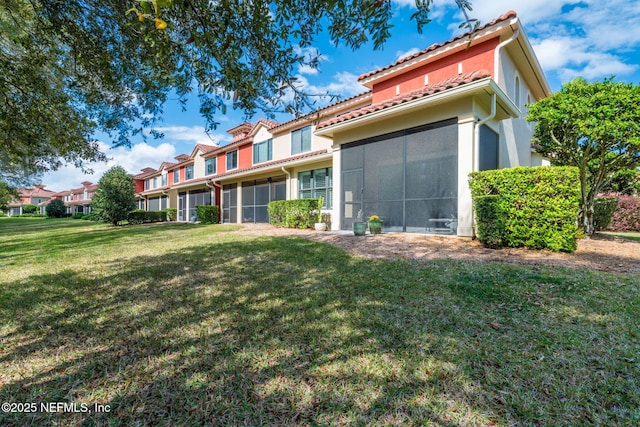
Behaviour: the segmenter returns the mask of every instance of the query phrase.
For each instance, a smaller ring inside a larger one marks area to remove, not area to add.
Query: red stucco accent
[[[459,76],[458,64],[462,62],[462,73],[467,73],[474,70],[486,70],[494,76],[494,50],[499,42],[499,37],[494,38],[476,45],[472,45],[469,49],[451,55],[380,83],[373,86],[372,104],[378,103],[425,87],[425,75],[428,75],[430,84]],[[398,85],[400,86],[399,94],[395,91]]]
[[[252,143],[243,145],[238,148],[238,167],[241,169],[248,168],[252,166],[253,162]]]

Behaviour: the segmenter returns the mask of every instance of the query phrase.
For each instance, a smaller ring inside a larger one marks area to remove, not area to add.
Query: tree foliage
[[[61,218],[65,216],[66,212],[66,208],[63,201],[60,199],[52,199],[45,209],[46,215],[53,218]]]
[[[126,219],[129,212],[135,208],[135,190],[133,177],[129,174],[120,166],[114,166],[105,173],[98,183],[92,202],[92,214],[101,221],[108,222],[115,226],[120,222]]]
[[[640,86],[616,82],[610,78],[600,82],[589,83],[580,77],[562,86],[562,90],[530,106],[527,120],[538,122],[534,134],[534,145],[537,152],[550,158],[551,162],[556,165],[577,166],[580,171],[581,195],[581,205],[579,220],[586,233],[590,234],[594,232],[593,215],[595,197],[622,171],[640,167]]]
[[[8,203],[15,199],[18,199],[20,196],[16,188],[13,187],[3,181],[0,181],[0,210],[4,210],[8,208]]]
[[[369,42],[379,49],[390,35],[390,19],[394,13],[391,0],[335,1],[280,0],[276,1],[145,0],[3,0],[0,5],[0,169],[7,179],[56,168],[66,161],[85,168],[87,162],[105,160],[92,136],[99,130],[108,134],[116,145],[127,144],[131,136],[154,126],[170,93],[184,105],[191,94],[197,95],[208,130],[216,126],[218,117],[230,106],[251,114],[259,109],[269,114],[276,111],[299,112],[314,103],[308,94],[302,92],[294,76],[299,66],[318,67],[320,53],[311,49],[320,32],[327,31],[333,43],[356,49]],[[419,32],[428,21],[432,0],[416,0],[417,9],[413,16]],[[471,9],[470,1],[456,0],[457,6],[464,12]],[[464,21],[470,28],[474,20]]]

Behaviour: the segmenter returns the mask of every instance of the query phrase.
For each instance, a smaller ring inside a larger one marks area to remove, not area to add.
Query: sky
[[[633,0],[534,0],[473,0],[470,16],[484,24],[511,10],[516,11],[553,91],[559,91],[563,84],[579,76],[591,81],[600,80],[613,75],[616,81],[640,84],[640,2]],[[315,46],[322,54],[319,69],[299,68],[296,75],[302,88],[310,93],[327,93],[337,94],[344,98],[364,92],[365,88],[357,82],[357,76],[392,63],[401,57],[450,39],[460,33],[458,26],[464,19],[453,0],[434,0],[431,16],[432,20],[419,35],[415,23],[409,19],[414,10],[415,0],[393,0],[394,15],[391,36],[381,50],[374,50],[371,44],[355,51],[340,45],[332,45],[326,37],[321,37]],[[86,175],[71,165],[43,175],[42,182],[50,190],[61,191],[80,187],[83,181],[97,182],[105,171],[116,164],[124,167],[129,173],[136,174],[144,167],[158,168],[163,161],[172,161],[175,156],[183,153],[190,154],[196,143],[226,145],[232,138],[226,131],[246,120],[242,112],[229,110],[226,115],[218,117],[220,124],[216,130],[206,135],[204,119],[199,116],[197,102],[190,102],[186,112],[182,112],[178,103],[169,101],[157,129],[165,134],[163,138],[134,142],[131,147],[112,148],[108,143],[100,142],[101,147],[110,159],[107,163],[92,164],[93,174]],[[279,121],[291,120],[291,116],[283,115],[275,118]],[[250,121],[254,122],[262,116],[258,113]]]

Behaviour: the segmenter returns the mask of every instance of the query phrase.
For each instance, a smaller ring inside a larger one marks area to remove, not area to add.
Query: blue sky
[[[562,84],[578,76],[591,80],[599,80],[612,75],[619,81],[640,84],[640,2],[633,0],[585,0],[473,0],[470,15],[486,23],[510,10],[517,11],[553,91],[559,90]],[[365,89],[356,81],[359,75],[394,62],[402,56],[449,39],[459,33],[458,26],[463,19],[453,0],[435,0],[431,17],[433,21],[425,27],[422,34],[417,33],[415,22],[409,20],[413,10],[414,0],[393,0],[394,13],[392,35],[382,50],[374,51],[370,44],[354,52],[343,46],[332,46],[327,37],[321,37],[316,46],[323,56],[318,70],[297,69],[297,76],[302,88],[311,93],[331,93],[347,97],[360,93]],[[94,174],[86,175],[74,167],[64,167],[57,171],[44,175],[42,182],[51,190],[60,191],[79,187],[81,181],[97,182],[105,171],[112,166],[119,165],[134,174],[144,167],[157,167],[164,161],[170,161],[180,153],[190,153],[196,143],[223,145],[231,141],[226,131],[244,120],[242,112],[229,111],[227,115],[218,117],[221,126],[209,135],[204,132],[204,121],[199,115],[196,102],[191,102],[186,112],[182,112],[176,103],[169,102],[158,126],[165,136],[161,139],[150,138],[145,142],[134,143],[131,147],[112,149],[108,143],[100,144],[111,159],[108,163],[93,164]],[[277,120],[289,120],[291,116],[281,115]],[[251,121],[260,118],[259,112]]]

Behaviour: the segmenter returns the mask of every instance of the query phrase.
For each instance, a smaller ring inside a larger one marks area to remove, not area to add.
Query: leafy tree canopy
[[[593,214],[595,197],[622,171],[634,170],[640,166],[640,86],[613,81],[612,77],[600,82],[589,83],[580,77],[562,86],[560,91],[530,106],[527,120],[538,122],[534,134],[534,145],[537,152],[550,158],[552,164],[575,166],[579,167],[582,194],[580,220],[586,233],[590,234],[594,233]]]
[[[101,221],[108,222],[115,226],[121,221],[125,220],[129,212],[135,208],[135,190],[133,177],[129,174],[121,166],[115,166],[108,170],[99,181],[92,202],[92,214]]]
[[[105,159],[92,137],[98,129],[109,135],[115,145],[128,144],[130,137],[153,125],[170,93],[175,93],[182,105],[192,93],[196,93],[208,130],[216,126],[216,117],[230,105],[250,115],[259,109],[269,114],[277,111],[300,112],[314,103],[296,84],[294,72],[300,64],[317,68],[320,54],[310,55],[306,53],[322,31],[327,31],[333,42],[355,50],[368,41],[379,49],[390,35],[390,19],[393,13],[391,0],[334,0],[328,1],[288,0],[269,1],[195,0],[5,0],[0,4],[0,178],[7,180],[37,172],[55,169],[65,161],[85,168],[87,162]],[[433,0],[416,0],[417,9],[413,16],[419,32],[427,22]],[[467,0],[454,0],[465,14],[472,8]],[[464,24],[471,28],[475,22],[467,18]]]
[[[15,188],[10,186],[6,183],[0,180],[0,210],[6,210],[8,206],[7,206],[9,202],[20,197],[19,192]]]

